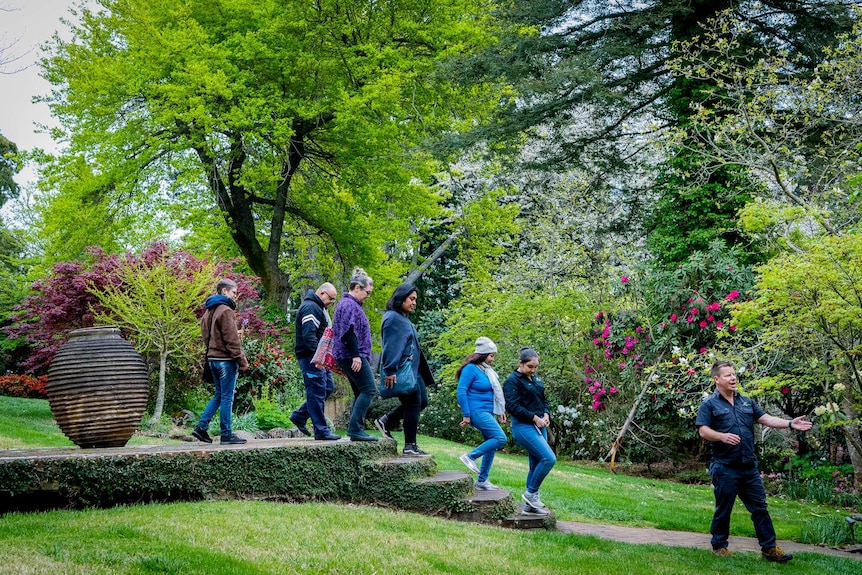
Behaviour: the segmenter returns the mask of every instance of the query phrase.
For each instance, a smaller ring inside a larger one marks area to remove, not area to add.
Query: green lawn
[[[5,515],[0,521],[0,573],[221,574],[329,573],[336,574],[386,574],[390,573],[469,574],[499,571],[512,574],[615,573],[648,574],[759,573],[862,574],[862,562],[811,554],[799,554],[788,567],[764,563],[756,554],[742,553],[730,560],[712,557],[707,550],[617,543],[582,536],[545,532],[522,532],[468,524],[390,510],[325,503],[295,505],[267,502],[232,501],[136,506],[97,510]],[[712,508],[711,489],[613,474],[603,469],[560,461],[545,482],[541,496],[561,520],[645,526],[703,533],[706,548]],[[0,399],[0,446],[9,447],[70,445],[50,421],[50,412],[45,401]],[[771,498],[770,505],[780,539],[798,539],[802,523],[823,515],[845,516],[848,511]],[[517,499],[523,489],[527,460],[520,455],[498,454],[490,480],[511,490]],[[440,469],[462,469],[458,457],[467,447],[451,442],[420,436],[420,446],[434,455]],[[745,509],[739,507],[732,522],[733,535],[754,535]]]

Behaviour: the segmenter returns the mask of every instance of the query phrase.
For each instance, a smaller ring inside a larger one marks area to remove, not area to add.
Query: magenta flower
[[[725,300],[731,301],[739,297],[740,293],[736,290],[732,290],[730,293],[725,296]]]
[[[595,345],[600,345],[602,344],[602,340],[601,338],[597,338],[593,340],[593,341]]]
[[[720,329],[724,327],[724,326],[723,322],[720,322],[720,321],[716,323],[716,328]]]
[[[612,394],[613,394],[617,393],[617,389],[615,387],[611,387],[609,390],[609,393]]]
[[[691,308],[690,310],[690,314],[693,316],[697,316],[699,312],[697,308]]]
[[[708,324],[709,323],[705,320],[701,320],[698,325],[699,325],[700,328],[706,328]]]
[[[688,323],[692,323],[694,322],[694,318],[692,316],[688,316],[686,319],[686,320]]]
[[[705,347],[703,347],[699,349],[699,353],[701,354],[705,354],[707,352],[707,348]]]
[[[629,277],[627,276],[622,276],[621,278],[621,282],[625,284],[626,283],[628,283],[629,279]]]
[[[673,313],[670,317],[669,319],[672,323],[676,322],[678,318],[677,314]]]
[[[715,316],[713,315],[708,315],[706,319],[707,322],[711,322],[715,321]]]
[[[729,328],[729,329],[731,332],[735,332],[737,330],[737,326],[735,325],[731,325]]]
[[[780,390],[780,391],[783,395],[787,395],[790,391],[790,388],[786,386],[783,386]]]

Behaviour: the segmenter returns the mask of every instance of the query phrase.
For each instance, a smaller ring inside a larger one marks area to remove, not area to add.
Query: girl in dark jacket
[[[549,511],[539,498],[539,489],[543,481],[556,463],[556,457],[547,440],[547,430],[550,424],[549,409],[545,396],[543,383],[536,375],[539,364],[538,354],[530,348],[520,348],[518,366],[506,380],[503,387],[507,410],[511,416],[511,424],[512,434],[517,443],[527,451],[529,456],[529,470],[526,482],[526,492],[521,496],[525,503],[524,512],[547,516]]]

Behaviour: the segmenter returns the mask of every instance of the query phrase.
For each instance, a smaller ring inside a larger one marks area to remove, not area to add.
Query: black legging
[[[397,396],[401,404],[386,415],[387,428],[391,429],[397,427],[397,423],[403,419],[404,439],[404,443],[416,443],[416,439],[420,413],[423,408],[427,406],[427,397],[424,384],[420,377],[415,390],[413,394]]]

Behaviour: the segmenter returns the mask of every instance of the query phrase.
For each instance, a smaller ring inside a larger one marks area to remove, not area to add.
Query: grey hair
[[[361,267],[355,267],[349,282],[348,290],[353,290],[357,286],[364,288],[366,288],[370,285],[373,285],[373,281]]]

